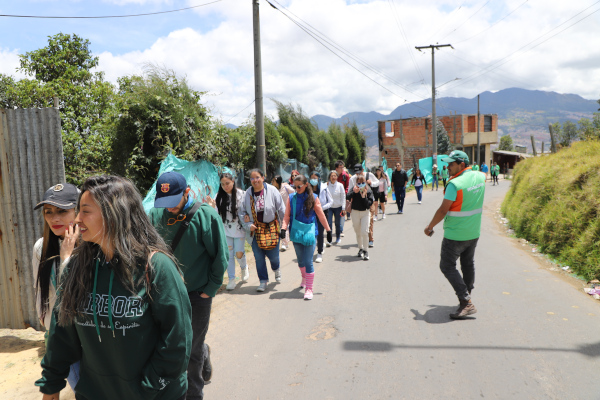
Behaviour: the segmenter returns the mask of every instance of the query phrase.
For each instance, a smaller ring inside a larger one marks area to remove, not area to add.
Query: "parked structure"
[[[406,166],[412,166],[414,160],[432,156],[431,116],[425,117],[378,121],[378,128],[380,163],[384,156],[390,165],[394,165],[397,161]],[[459,149],[465,152],[471,160],[476,160],[477,134],[477,115],[463,114],[437,117],[447,132],[454,149]],[[491,159],[491,145],[498,143],[498,114],[482,114],[479,119],[480,137],[480,161],[488,163]]]

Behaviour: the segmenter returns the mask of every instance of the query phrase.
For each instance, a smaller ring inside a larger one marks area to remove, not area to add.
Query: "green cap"
[[[447,157],[440,160],[447,163],[458,161],[459,162],[464,162],[465,164],[469,164],[469,159],[466,153],[462,151],[456,150],[451,152]]]

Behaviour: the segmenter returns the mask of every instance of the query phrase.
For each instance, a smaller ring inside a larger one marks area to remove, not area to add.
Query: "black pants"
[[[207,356],[207,347],[205,344],[205,338],[208,330],[212,301],[212,297],[206,298],[202,298],[199,292],[190,292],[188,293],[192,309],[192,325],[193,335],[190,359],[187,372],[188,374],[188,389],[185,400],[203,400],[203,390],[205,383],[202,374],[204,363]]]
[[[318,232],[317,237],[317,252],[321,255],[323,251],[324,239],[324,226],[323,226],[318,218],[316,218]]]
[[[404,202],[406,193],[406,189],[405,185],[400,187],[396,187],[395,189],[396,201],[398,209],[398,211],[403,211]]]
[[[441,253],[440,268],[443,273],[452,286],[457,296],[461,300],[470,300],[470,293],[474,287],[475,271],[474,255],[478,240],[476,239],[465,241],[457,241],[444,238],[442,242]],[[462,277],[456,267],[456,262],[460,258]]]

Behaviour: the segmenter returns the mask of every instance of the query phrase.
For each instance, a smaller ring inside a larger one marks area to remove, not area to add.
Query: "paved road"
[[[600,368],[600,304],[540,266],[525,248],[502,233],[493,216],[508,188],[506,181],[500,187],[487,186],[482,235],[476,253],[476,280],[473,300],[478,310],[472,320],[452,321],[447,316],[459,303],[438,267],[443,232],[440,225],[432,238],[424,237],[423,230],[442,200],[442,192],[425,191],[423,204],[418,206],[414,192],[408,195],[404,215],[396,215],[396,205],[389,206],[390,215],[375,227],[375,246],[370,253],[370,262],[356,259],[357,247],[351,224],[346,224],[346,234],[341,246],[326,249],[323,264],[316,264],[315,299],[304,302],[298,286],[300,278],[293,250],[282,254],[282,284],[271,283],[266,294],[256,294],[255,289],[258,284],[254,270],[250,282],[229,293],[220,294],[215,301],[208,338],[213,350],[214,378],[206,388],[206,399],[600,399],[598,375]]]

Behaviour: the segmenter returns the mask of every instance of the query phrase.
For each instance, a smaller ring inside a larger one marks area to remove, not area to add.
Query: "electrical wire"
[[[223,0],[216,0],[211,2],[194,6],[183,8],[177,9],[158,12],[147,13],[137,14],[121,15],[105,16],[46,16],[26,15],[22,15],[0,14],[0,17],[23,18],[53,19],[97,19],[118,18],[139,17],[178,12],[188,10],[205,6],[216,3]]]
[[[446,89],[449,90],[457,87],[471,80],[479,77],[498,68],[503,65],[517,58],[515,55],[535,42],[546,36],[575,18],[599,3],[600,1],[597,1],[584,9],[565,21],[521,47],[520,48],[479,71],[465,78],[458,83]],[[598,9],[583,17],[553,35],[523,51],[519,56],[523,55],[558,35],[571,27],[588,18],[594,14],[600,11],[600,7]]]
[[[388,0],[389,5],[392,10],[396,24],[407,47],[408,52],[412,62],[420,78],[422,83],[424,83],[424,77],[416,61],[412,48],[409,43],[408,38],[405,31],[400,18],[398,11],[396,7],[395,0]]]
[[[467,22],[487,5],[492,0],[488,0],[476,11],[464,21],[456,28],[450,32],[440,39],[440,41],[442,41],[447,37],[459,29]]]
[[[446,19],[446,23],[445,23],[437,30],[425,41],[423,42],[431,42],[431,39],[435,37],[437,34],[445,29],[452,16],[455,12],[459,11],[466,2],[465,0],[460,6],[456,8],[450,13]]]
[[[465,42],[483,33],[492,28],[499,23],[515,12],[529,1],[530,0],[526,0],[506,15],[499,20],[494,23],[487,28],[472,36],[466,39],[458,41],[454,41],[455,44]]]
[[[224,123],[222,124],[224,125],[228,124],[228,123],[240,114],[247,109],[253,104],[254,104],[256,100],[255,98],[252,102],[243,109],[233,116],[228,120]]]

